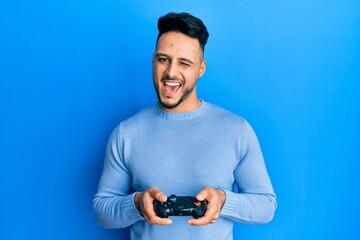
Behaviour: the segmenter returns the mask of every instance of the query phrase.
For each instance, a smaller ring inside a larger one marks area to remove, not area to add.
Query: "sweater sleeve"
[[[226,201],[221,212],[221,216],[230,219],[230,220],[245,223],[266,223],[272,220],[277,205],[275,194],[269,177],[266,168],[262,153],[255,133],[249,124],[245,120],[245,125],[243,133],[244,142],[242,147],[241,158],[237,167],[234,172],[235,182],[239,193],[235,193],[231,191],[225,191],[226,195]]]
[[[102,226],[106,228],[123,228],[133,224],[137,221],[143,220],[142,216],[138,213],[134,203],[134,197],[135,193],[129,194],[131,187],[131,176],[124,163],[121,150],[120,131],[118,126],[113,132],[110,138],[107,146],[103,169],[98,188],[98,191],[93,200],[93,206],[97,219]]]

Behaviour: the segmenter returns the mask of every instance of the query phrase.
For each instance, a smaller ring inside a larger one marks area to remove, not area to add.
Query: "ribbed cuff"
[[[136,207],[134,202],[134,198],[136,193],[133,193],[133,194],[126,196],[124,200],[123,201],[123,205],[122,205],[124,212],[128,213],[128,216],[131,221],[134,222],[141,220],[145,220],[144,219],[139,213]]]
[[[221,215],[224,216],[232,216],[238,211],[236,211],[239,206],[239,200],[237,194],[231,191],[225,190],[224,189],[226,196],[226,200],[224,205],[221,211]]]

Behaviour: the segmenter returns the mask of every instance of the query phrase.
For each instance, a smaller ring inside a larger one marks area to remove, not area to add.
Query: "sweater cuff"
[[[239,200],[237,194],[231,191],[225,190],[224,191],[226,195],[226,200],[221,211],[221,215],[226,216],[233,216],[236,211],[237,213],[236,209],[238,208],[239,204]]]
[[[128,213],[129,221],[130,219],[133,223],[134,222],[141,220],[145,220],[144,219],[139,213],[135,205],[134,198],[134,197],[136,193],[132,193],[134,194],[131,194],[126,197],[125,198],[123,202],[123,211]]]

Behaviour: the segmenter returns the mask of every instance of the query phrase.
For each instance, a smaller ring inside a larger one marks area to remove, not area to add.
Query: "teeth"
[[[174,86],[172,87],[176,86],[180,86],[180,83],[176,82],[165,82],[165,84],[169,86]]]

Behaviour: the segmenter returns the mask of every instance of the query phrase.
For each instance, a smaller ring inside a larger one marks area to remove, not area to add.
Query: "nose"
[[[178,73],[178,69],[176,63],[172,62],[171,61],[168,65],[167,69],[166,70],[166,74],[171,78],[173,78],[177,77]]]

